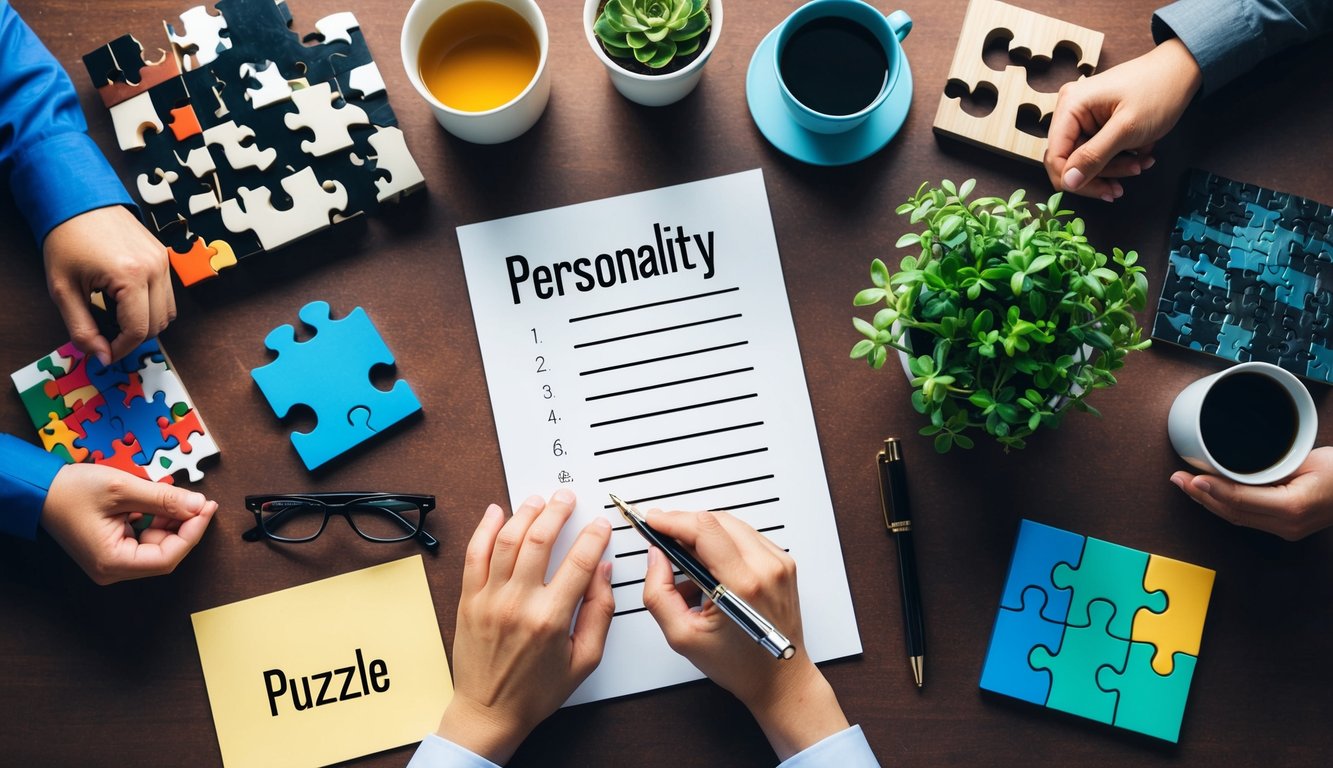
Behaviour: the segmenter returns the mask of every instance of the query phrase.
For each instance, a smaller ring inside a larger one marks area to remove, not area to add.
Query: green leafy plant
[[[884,366],[891,348],[909,355],[913,407],[931,421],[920,433],[933,437],[937,451],[973,447],[970,431],[981,429],[1007,448],[1024,448],[1025,439],[1041,427],[1056,428],[1069,407],[1097,414],[1084,399],[1090,391],[1111,386],[1127,352],[1150,346],[1132,312],[1145,308],[1148,280],[1135,252],[1113,248],[1110,259],[1087,242],[1084,222],[1060,207],[1061,193],[1031,207],[1020,188],[1008,198],[982,197],[968,202],[975,180],[957,186],[945,179],[937,189],[924,184],[896,211],[921,230],[902,235],[895,247],[913,249],[894,273],[877,257],[870,266],[871,287],[858,292],[853,302],[858,307],[883,305],[870,321],[854,316],[853,326],[865,337],[852,347],[851,358],[865,358],[874,369]]]
[[[690,55],[699,49],[703,34],[711,24],[706,0],[608,0],[594,26],[593,31],[611,56],[626,59],[631,58],[652,69],[662,69],[675,58]]]

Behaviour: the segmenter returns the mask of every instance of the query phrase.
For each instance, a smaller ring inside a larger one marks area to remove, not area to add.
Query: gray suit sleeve
[[[1176,36],[1187,47],[1203,71],[1203,94],[1212,93],[1262,61],[1286,48],[1320,36],[1333,28],[1333,0],[1180,0],[1156,11],[1152,19],[1152,34],[1157,44]]]

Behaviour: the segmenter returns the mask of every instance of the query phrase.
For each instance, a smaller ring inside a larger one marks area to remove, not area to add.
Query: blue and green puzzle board
[[[1215,571],[1026,520],[1020,529],[981,678],[983,689],[1176,743],[1194,670]]]
[[[1260,361],[1276,364],[1301,377],[1333,384],[1333,251],[1333,209],[1316,201],[1195,170],[1190,173],[1172,236],[1169,263],[1153,329],[1153,338],[1239,362]]]

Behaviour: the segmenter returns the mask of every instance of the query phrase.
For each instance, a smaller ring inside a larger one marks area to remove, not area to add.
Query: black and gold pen
[[[888,438],[882,451],[877,454],[882,506],[887,532],[894,537],[897,546],[904,624],[909,661],[918,688],[923,687],[924,675],[923,671],[925,646],[921,602],[918,581],[904,463],[902,459],[900,442],[895,438]]]

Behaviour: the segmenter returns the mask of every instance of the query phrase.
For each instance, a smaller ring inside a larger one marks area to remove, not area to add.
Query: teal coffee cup
[[[913,26],[909,16],[900,10],[886,16],[862,0],[813,0],[794,11],[779,26],[773,61],[783,102],[792,118],[805,129],[826,135],[846,132],[862,124],[883,103],[896,86],[905,58],[901,45]]]

